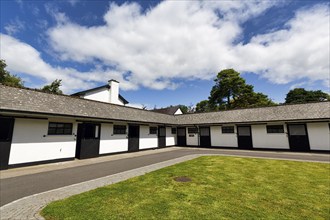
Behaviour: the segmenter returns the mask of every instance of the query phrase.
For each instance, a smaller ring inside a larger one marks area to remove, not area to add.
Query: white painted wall
[[[73,121],[68,121],[57,119],[44,120],[30,119],[26,119],[16,118],[14,126],[12,143],[11,148],[9,160],[9,165],[24,163],[58,159],[69,158],[75,157],[76,140],[74,135],[47,135],[48,131],[48,125],[49,121],[54,122],[66,122],[73,123],[73,133],[76,133],[77,129],[77,124]]]
[[[128,151],[128,141],[127,134],[123,134],[117,135],[119,134],[113,134],[113,124],[102,123],[101,126],[101,136],[99,154],[103,154]]]
[[[261,125],[251,125],[253,148],[263,148],[284,149],[289,149],[289,144],[287,132],[287,128],[286,128],[285,124],[267,124],[270,125],[283,125],[284,127],[284,133],[267,133],[266,123]]]
[[[198,146],[199,144],[199,135],[198,133],[194,134],[189,134],[188,131],[189,126],[188,128],[187,126],[186,131],[187,145],[190,146]]]
[[[175,115],[179,115],[183,114],[183,113],[180,108],[173,114]]]
[[[216,146],[223,147],[238,147],[237,136],[237,131],[236,126],[232,125],[225,125],[228,126],[234,126],[234,133],[227,133],[223,134],[221,128],[221,126],[212,126],[210,127],[211,139],[211,146],[218,147]]]
[[[154,148],[158,147],[158,138],[157,134],[149,134],[149,126],[143,126],[145,125],[141,126],[140,127],[140,134],[139,145],[139,149],[143,149]]]
[[[313,150],[325,150],[330,151],[330,136],[329,127],[328,123],[324,122],[320,123],[307,123],[307,128],[309,139],[310,145],[310,149]]]
[[[86,93],[82,98],[98,101],[104,102],[108,102],[108,103],[110,102],[110,98],[109,91],[107,88],[100,88],[100,89]]]
[[[177,141],[176,143],[176,134],[172,134],[171,131],[171,127],[166,127],[166,146],[172,146],[176,145]]]
[[[91,100],[99,101],[104,102],[110,103],[110,91],[109,89],[104,87],[105,88],[101,88],[98,90],[92,91],[87,93],[83,96],[81,97],[83,98]],[[118,98],[117,97],[117,101],[112,102],[115,104],[124,105],[124,103]]]

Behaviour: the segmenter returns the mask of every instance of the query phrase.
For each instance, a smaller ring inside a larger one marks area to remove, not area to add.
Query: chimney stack
[[[112,79],[108,81],[110,88],[110,103],[117,104],[122,104],[119,100],[119,82],[113,79]]]

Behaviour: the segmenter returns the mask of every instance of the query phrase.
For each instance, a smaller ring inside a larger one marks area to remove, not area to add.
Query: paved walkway
[[[0,209],[1,219],[43,219],[38,213],[46,204],[52,201],[61,199],[93,189],[128,179],[132,177],[137,176],[168,166],[198,157],[202,155],[226,155],[252,157],[270,158],[319,162],[329,162],[330,155],[326,154],[297,153],[283,152],[246,151],[232,150],[208,149],[184,148],[175,147],[163,149],[134,153],[110,156],[82,161],[75,161],[57,164],[59,166],[50,165],[46,165],[35,167],[9,170],[2,172],[0,184]]]

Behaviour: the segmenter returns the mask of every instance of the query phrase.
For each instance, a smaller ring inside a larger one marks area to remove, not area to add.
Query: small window
[[[126,134],[126,126],[124,125],[114,125],[114,129],[113,134]]]
[[[284,129],[283,125],[269,125],[265,126],[267,127],[267,133],[284,133]]]
[[[234,133],[234,126],[222,126],[222,133]]]
[[[175,128],[171,128],[171,134],[176,134],[177,133],[177,129]]]
[[[189,129],[188,127],[188,132],[189,134],[193,134],[198,133],[198,129],[195,127],[190,127]]]
[[[157,127],[149,127],[149,134],[157,134]]]
[[[48,135],[72,135],[72,123],[65,123],[49,122],[48,131]]]

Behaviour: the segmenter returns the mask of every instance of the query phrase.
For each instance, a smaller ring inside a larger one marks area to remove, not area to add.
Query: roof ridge
[[[73,96],[65,94],[57,94],[43,91],[36,89],[24,87],[18,87],[5,85],[1,83],[0,84],[2,86],[17,89],[21,89],[30,91],[35,92],[37,92],[45,94],[57,96],[61,96],[69,98],[77,99],[82,100],[88,102],[94,102],[103,104],[112,105],[125,108],[134,109],[147,112],[151,112],[149,110],[137,108],[135,107],[122,105],[111,103],[104,102],[95,100],[81,98],[77,96]],[[161,114],[163,113],[154,112],[154,113]]]

